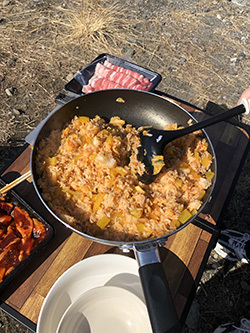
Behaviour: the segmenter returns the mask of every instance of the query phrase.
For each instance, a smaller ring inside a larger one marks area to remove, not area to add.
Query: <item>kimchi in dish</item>
[[[187,135],[168,144],[164,151],[164,160],[165,164],[155,181],[148,186],[138,180],[138,174],[143,174],[144,166],[137,158],[138,148],[140,144],[140,132],[146,128],[137,129],[118,117],[112,117],[108,124],[99,115],[92,119],[84,116],[76,117],[62,131],[56,130],[52,131],[48,138],[41,140],[36,160],[36,170],[39,176],[38,183],[45,201],[58,217],[76,229],[80,231],[96,237],[119,241],[136,241],[157,238],[172,232],[185,223],[198,212],[203,203],[203,198],[207,190],[211,185],[214,174],[211,170],[213,157],[208,150],[208,143],[200,131]],[[177,124],[166,125],[166,129],[177,129]]]

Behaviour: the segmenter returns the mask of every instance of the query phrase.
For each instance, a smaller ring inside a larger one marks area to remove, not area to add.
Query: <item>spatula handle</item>
[[[180,136],[188,134],[204,128],[206,128],[215,124],[219,123],[219,122],[227,120],[237,115],[244,113],[248,111],[245,106],[242,104],[233,108],[209,118],[202,121],[193,125],[186,127],[180,130]]]

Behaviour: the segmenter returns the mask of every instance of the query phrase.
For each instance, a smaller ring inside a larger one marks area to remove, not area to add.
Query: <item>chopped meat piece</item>
[[[0,226],[8,226],[10,223],[12,219],[11,216],[7,215],[4,215],[0,216]]]
[[[45,238],[47,233],[46,230],[45,225],[41,222],[38,220],[34,218],[33,221],[33,236],[35,239],[39,239],[39,241],[41,241]]]
[[[19,250],[20,240],[10,228],[6,236],[1,240],[0,245],[0,282],[1,282],[3,278],[2,274],[6,274],[7,271],[9,271],[10,267],[15,266],[18,260],[18,256]]]
[[[18,238],[16,238],[8,244],[1,253],[0,256],[0,265],[1,275],[3,272],[5,276],[11,272],[19,263],[18,256],[19,256],[20,246],[20,239]],[[3,278],[2,276],[0,277]],[[1,278],[0,280],[1,283]]]
[[[6,269],[7,268],[1,267],[0,268],[0,284],[2,282],[5,275]]]
[[[1,201],[0,204],[0,227],[3,231],[11,222],[12,218],[10,215],[10,214],[13,208],[13,204],[3,201]],[[1,233],[0,231],[0,239],[1,237],[2,231]]]
[[[8,248],[12,245],[18,242],[20,242],[20,240],[15,234],[15,233],[11,231],[12,232],[8,232],[8,233],[0,242],[0,260],[2,260],[3,256],[4,256],[6,251],[8,251]]]
[[[0,202],[0,216],[5,215],[9,215],[11,212],[13,208],[13,204],[6,202],[2,201],[4,202]]]
[[[0,228],[0,241],[2,239],[5,233],[6,229],[4,228]]]
[[[48,235],[46,226],[41,222],[36,219],[32,219],[29,214],[29,213],[17,206],[13,209],[14,205],[5,201],[5,199],[0,198],[0,284],[8,274],[9,274],[26,258],[31,254],[32,250],[36,248],[46,237]]]
[[[13,211],[12,213],[12,217],[13,217],[16,224],[16,229],[19,231],[23,238],[27,237],[31,237],[33,229],[33,221],[27,212],[20,208],[16,206]]]
[[[26,257],[30,254],[33,247],[34,239],[30,237],[25,237],[27,238],[22,238],[21,242],[20,251],[18,258],[18,259],[20,262]]]

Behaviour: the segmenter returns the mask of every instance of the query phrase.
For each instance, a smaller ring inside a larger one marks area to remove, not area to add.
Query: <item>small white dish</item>
[[[63,274],[60,277],[54,284],[47,295],[43,303],[38,319],[36,332],[41,333],[56,332],[59,323],[66,310],[84,293],[96,287],[108,286],[119,287],[129,291],[136,295],[140,299],[145,302],[140,280],[138,273],[138,265],[135,259],[133,259],[124,255],[112,254],[102,254],[85,259],[72,266]]]
[[[56,333],[101,333],[150,333],[152,332],[145,303],[139,298],[131,292],[123,288],[108,286],[104,286],[91,289],[83,294],[70,306],[68,308],[62,317],[57,329]]]

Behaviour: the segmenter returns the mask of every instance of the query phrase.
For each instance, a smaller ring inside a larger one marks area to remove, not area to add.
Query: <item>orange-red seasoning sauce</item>
[[[36,219],[30,217],[29,213],[19,207],[0,199],[0,284],[6,276],[26,258],[30,255],[33,249],[34,249],[46,238],[47,230],[44,224]]]

